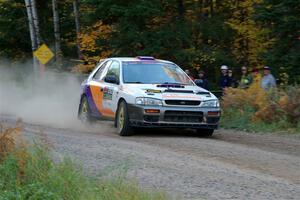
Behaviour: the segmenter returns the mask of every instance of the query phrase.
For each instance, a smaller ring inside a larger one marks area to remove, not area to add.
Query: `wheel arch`
[[[114,126],[117,127],[117,116],[120,103],[123,101],[127,104],[126,100],[122,97],[120,97],[117,104],[117,108],[115,113],[114,122]]]
[[[117,110],[119,106],[122,100],[123,101],[126,103],[127,103],[125,99],[122,97],[120,97],[117,104]]]
[[[81,107],[82,101],[84,97],[87,98],[86,94],[84,93],[83,92],[80,96],[80,99],[78,109],[77,115],[79,116],[79,114]]]
[[[87,95],[84,93],[82,93],[80,97],[80,104],[82,100],[85,96],[87,99]]]

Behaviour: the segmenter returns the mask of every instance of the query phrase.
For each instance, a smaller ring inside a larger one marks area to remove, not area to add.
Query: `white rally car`
[[[211,136],[218,125],[220,117],[220,108],[218,99],[210,92],[195,85],[193,81],[188,77],[182,69],[172,62],[143,56],[145,57],[127,58],[110,58],[102,60],[89,76],[82,84],[81,98],[78,113],[78,118],[85,122],[97,119],[107,119],[114,120],[118,133],[122,136],[131,135],[136,127],[187,128],[195,129],[200,134],[204,136]]]

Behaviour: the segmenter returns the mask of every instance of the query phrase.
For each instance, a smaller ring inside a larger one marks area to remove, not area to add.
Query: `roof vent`
[[[137,56],[137,59],[144,60],[155,60],[155,58],[150,56]]]

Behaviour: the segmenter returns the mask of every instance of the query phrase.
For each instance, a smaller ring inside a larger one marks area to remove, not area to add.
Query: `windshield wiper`
[[[184,88],[185,87],[184,84],[179,83],[177,82],[173,83],[169,82],[164,82],[166,83],[158,84],[157,87],[165,87],[170,88],[168,87],[180,88]]]
[[[163,82],[165,83],[161,83],[163,84],[176,85],[182,85],[182,83],[174,82]]]
[[[171,82],[166,82],[162,84],[171,85],[186,85],[184,86],[189,85],[193,85],[191,84],[185,83]]]
[[[134,82],[126,82],[124,83],[135,84],[143,84],[143,83],[139,81],[134,81],[136,82],[132,81]]]

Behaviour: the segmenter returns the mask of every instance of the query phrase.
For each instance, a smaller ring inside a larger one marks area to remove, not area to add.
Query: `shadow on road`
[[[132,136],[130,137],[168,137],[182,137],[201,138],[214,139],[216,136],[213,135],[212,137],[204,137],[200,135],[202,134],[197,133],[195,130],[191,129],[171,129],[167,128],[163,129],[153,128],[138,128],[135,130],[135,134]]]

